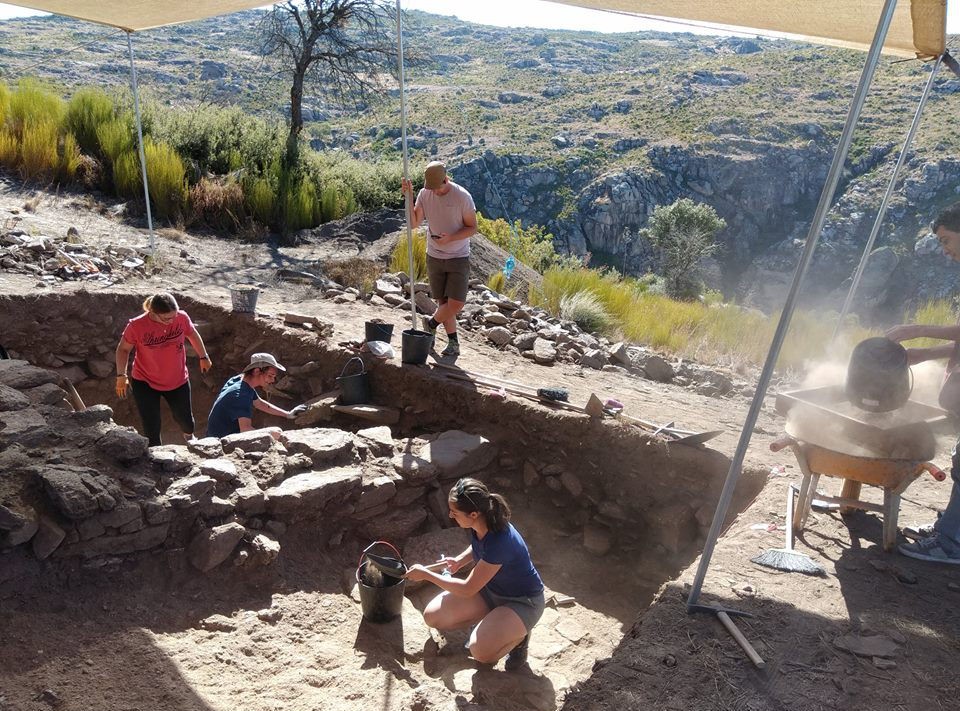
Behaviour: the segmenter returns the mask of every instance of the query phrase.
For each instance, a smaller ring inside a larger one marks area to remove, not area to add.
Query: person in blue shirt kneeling
[[[507,654],[505,668],[509,671],[518,669],[526,663],[529,634],[542,615],[545,607],[543,582],[530,557],[529,551],[521,535],[510,522],[510,508],[502,495],[490,492],[485,484],[473,478],[461,478],[451,490],[448,497],[449,515],[458,525],[471,530],[471,545],[458,555],[442,559],[448,572],[455,573],[472,559],[477,564],[464,580],[435,573],[421,565],[410,566],[407,579],[430,581],[445,591],[427,605],[423,613],[425,624],[439,630],[461,628],[478,623],[471,633],[468,644],[472,658],[482,663],[494,663]]]
[[[223,386],[209,413],[207,427],[207,436],[220,438],[233,434],[253,430],[252,419],[254,409],[276,416],[294,419],[306,409],[306,405],[300,405],[290,410],[284,410],[260,398],[255,388],[270,386],[276,381],[279,372],[287,370],[270,353],[254,353],[249,364],[245,367],[242,373],[232,377]],[[276,439],[280,433],[280,428],[267,428]]]

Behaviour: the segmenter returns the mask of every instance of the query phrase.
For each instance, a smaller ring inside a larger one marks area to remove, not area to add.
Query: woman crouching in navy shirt
[[[411,580],[428,580],[445,591],[428,603],[423,613],[426,624],[438,630],[461,628],[478,623],[471,633],[468,645],[472,658],[482,663],[494,663],[509,653],[505,665],[506,670],[517,670],[526,662],[529,634],[542,615],[545,607],[543,583],[531,560],[528,549],[521,535],[510,522],[510,509],[502,495],[490,492],[484,483],[472,478],[462,478],[451,490],[448,497],[449,515],[459,526],[471,529],[471,545],[457,556],[443,558],[447,571],[455,573],[472,559],[477,564],[464,580],[437,574],[420,565],[411,566],[406,576]]]

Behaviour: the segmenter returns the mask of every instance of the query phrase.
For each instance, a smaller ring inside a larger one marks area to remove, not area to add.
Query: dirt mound
[[[357,241],[365,243],[374,243],[388,234],[400,231],[404,226],[404,216],[402,210],[394,210],[387,208],[382,208],[373,212],[367,213],[355,213],[342,219],[329,222],[312,229],[300,231],[297,238],[304,242],[321,243],[334,239],[343,239],[347,237],[354,237]]]

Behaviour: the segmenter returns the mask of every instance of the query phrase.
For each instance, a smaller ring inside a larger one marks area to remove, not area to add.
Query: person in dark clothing
[[[423,612],[425,624],[440,630],[459,628],[475,624],[468,642],[471,655],[480,663],[494,663],[507,654],[505,668],[510,672],[526,664],[529,634],[542,615],[545,607],[544,585],[532,561],[524,539],[510,521],[510,509],[503,496],[489,491],[485,484],[473,478],[462,478],[451,490],[448,498],[449,516],[462,528],[470,529],[471,544],[458,555],[442,559],[447,572],[453,574],[473,560],[476,564],[465,579],[435,573],[422,565],[412,565],[405,576],[411,580],[424,580],[434,583],[444,591],[427,605]]]
[[[252,418],[254,409],[276,416],[294,419],[307,408],[304,404],[289,410],[285,410],[276,406],[261,398],[255,388],[272,385],[276,380],[278,373],[286,370],[270,353],[254,353],[243,372],[229,379],[222,388],[209,413],[207,427],[207,436],[222,438],[228,435],[253,430]],[[275,437],[279,435],[279,428],[268,428]]]

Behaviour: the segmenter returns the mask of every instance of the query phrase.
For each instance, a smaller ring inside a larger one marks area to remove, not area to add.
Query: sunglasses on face
[[[473,506],[476,511],[480,511],[480,508],[466,490],[463,478],[456,482],[455,491],[458,499],[461,497],[465,497]]]

